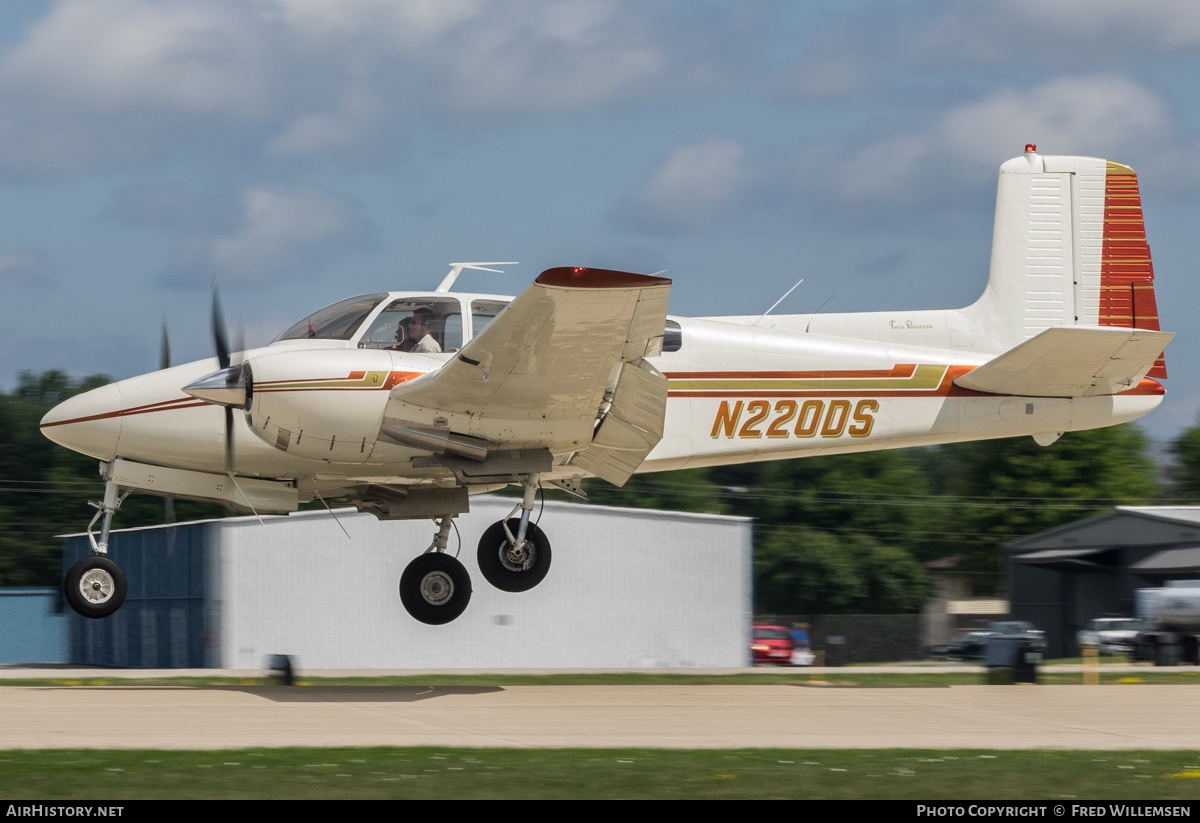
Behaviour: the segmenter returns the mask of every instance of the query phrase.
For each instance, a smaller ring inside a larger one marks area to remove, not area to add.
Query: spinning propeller
[[[225,472],[232,475],[234,460],[233,429],[233,409],[245,409],[249,400],[248,384],[241,358],[244,341],[244,323],[240,325],[239,338],[233,353],[239,359],[234,363],[219,300],[217,288],[214,281],[212,292],[212,304],[211,308],[213,340],[220,369],[183,387],[182,391],[203,400],[225,407]]]

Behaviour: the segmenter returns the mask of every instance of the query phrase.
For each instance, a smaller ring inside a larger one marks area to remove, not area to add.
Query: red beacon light
[[[586,267],[574,267],[573,272],[577,274],[580,273],[587,271]]]
[[[1036,152],[1037,148],[1035,144],[1026,144],[1024,150],[1027,153]]]

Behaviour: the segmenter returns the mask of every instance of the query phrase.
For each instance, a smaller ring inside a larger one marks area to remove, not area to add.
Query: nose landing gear
[[[67,602],[76,613],[91,619],[100,619],[115,613],[124,601],[127,591],[127,579],[119,565],[106,556],[112,518],[130,492],[121,492],[110,477],[111,464],[101,464],[102,473],[106,478],[103,502],[88,501],[97,511],[88,526],[87,532],[93,553],[75,563],[68,571],[64,580],[64,595]],[[95,539],[92,529],[97,520],[102,518],[100,540]]]

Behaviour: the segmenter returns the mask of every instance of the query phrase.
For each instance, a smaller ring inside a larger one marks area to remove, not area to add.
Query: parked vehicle
[[[986,630],[992,637],[999,637],[1016,638],[1029,641],[1032,647],[1032,651],[1039,653],[1045,653],[1047,643],[1044,631],[1038,630],[1030,621],[995,621],[988,624]]]
[[[1044,653],[1046,646],[1045,634],[1027,621],[997,621],[989,623],[984,629],[962,632],[945,644],[937,644],[929,648],[927,656],[934,659],[982,660],[986,658],[988,645],[991,639],[1001,637],[1022,639],[1030,641],[1033,652]]]
[[[751,650],[753,663],[772,663],[784,665],[791,665],[794,648],[791,630],[780,626],[757,625],[752,628]]]
[[[934,659],[963,660],[982,660],[986,655],[987,643],[992,634],[985,631],[967,631],[957,635],[946,644],[935,644],[928,649],[927,656]]]
[[[1077,632],[1077,644],[1081,647],[1096,647],[1101,654],[1134,654],[1137,635],[1144,629],[1144,624],[1135,618],[1125,617],[1106,617],[1091,619],[1085,628]]]
[[[1180,663],[1200,664],[1200,646],[1197,641],[1197,635],[1200,631],[1200,587],[1167,587],[1163,588],[1138,590],[1139,612],[1146,624],[1136,639],[1135,656],[1140,659],[1153,661],[1156,666],[1175,665]]]

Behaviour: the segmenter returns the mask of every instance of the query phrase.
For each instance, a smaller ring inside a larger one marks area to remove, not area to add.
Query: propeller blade
[[[243,313],[239,318],[237,333],[234,343],[233,355],[235,355],[237,364],[242,363],[242,356],[245,350],[245,340],[246,336],[245,325],[245,318]]]
[[[167,319],[164,312],[162,319],[162,334],[160,352],[160,362],[159,369],[164,370],[170,367],[171,361],[169,336]]]
[[[216,281],[214,277],[212,289],[212,319],[213,337],[220,369],[231,371],[231,351],[222,312],[220,306]],[[233,441],[234,419],[232,405],[226,405],[224,411],[225,449],[225,468],[226,474],[232,475],[235,455]],[[244,319],[237,350],[240,356],[244,335]],[[235,383],[241,387],[244,396],[244,388],[239,371]]]
[[[233,408],[228,406],[225,410],[225,421],[226,443],[225,464],[226,474],[232,475],[235,457],[233,435],[234,423]],[[244,315],[239,315],[239,319],[233,354],[236,359],[236,365],[240,366],[245,346],[245,320]],[[239,368],[238,381],[242,388],[243,396],[245,396],[246,388],[244,378],[244,372]]]
[[[230,347],[220,306],[217,286],[214,278],[212,290],[212,304],[211,308],[212,318],[212,328],[217,357],[221,369],[227,368],[230,364]]]
[[[225,421],[225,471],[228,476],[233,473],[234,459],[233,429],[234,423],[233,408],[229,406],[224,407]]]

